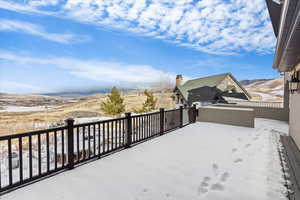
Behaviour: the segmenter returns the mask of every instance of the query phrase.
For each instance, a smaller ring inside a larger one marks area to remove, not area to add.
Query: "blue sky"
[[[173,83],[176,74],[182,74],[187,79],[227,72],[231,72],[238,80],[261,78],[271,78],[280,76],[272,67],[275,40],[264,0],[151,0],[116,0],[112,1],[102,0],[0,0],[0,92],[19,93],[32,93],[55,92],[67,90],[82,90],[115,86],[132,88],[155,87]]]

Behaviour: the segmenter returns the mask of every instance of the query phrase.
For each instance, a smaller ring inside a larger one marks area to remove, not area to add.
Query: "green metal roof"
[[[188,81],[182,85],[178,86],[176,86],[179,91],[183,96],[187,101],[188,94],[188,91],[192,89],[198,88],[206,86],[211,87],[217,87],[228,75],[231,76],[231,74],[229,73],[225,73],[223,74],[215,75],[207,77],[200,78],[194,79]]]

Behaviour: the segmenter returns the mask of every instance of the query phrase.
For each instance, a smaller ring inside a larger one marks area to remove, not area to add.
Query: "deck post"
[[[68,160],[68,169],[73,169],[74,167],[74,126],[74,119],[70,118],[64,121],[67,123],[67,138]]]
[[[183,106],[180,106],[180,123],[179,128],[182,128],[183,126]]]
[[[131,113],[125,113],[126,121],[126,141],[125,148],[130,148],[132,140],[131,141],[132,137],[132,120]]]
[[[165,112],[164,108],[160,108],[160,135],[163,135],[164,131],[164,123],[165,119],[164,121],[165,116]]]

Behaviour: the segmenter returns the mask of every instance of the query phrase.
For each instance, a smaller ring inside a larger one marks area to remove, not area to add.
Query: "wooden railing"
[[[230,103],[242,106],[249,106],[258,107],[275,108],[283,108],[284,104],[283,102],[275,102],[259,101],[231,101],[228,103]]]
[[[168,110],[161,109],[157,112],[131,116],[131,113],[126,113],[125,117],[95,122],[79,124],[75,124],[73,119],[66,119],[66,126],[55,128],[12,135],[0,136],[0,192],[2,193],[49,175],[68,169],[72,169],[79,164],[94,159],[98,159],[107,154],[123,149],[128,148],[143,141],[158,136],[196,121],[196,107],[186,108],[180,107],[180,109]]]

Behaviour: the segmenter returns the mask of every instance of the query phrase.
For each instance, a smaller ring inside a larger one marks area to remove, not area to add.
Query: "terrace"
[[[295,0],[266,0],[275,34],[278,38],[275,55],[274,68],[284,73],[284,105],[243,101],[238,104],[210,105],[210,101],[224,103],[223,94],[228,93],[229,98],[241,97],[236,93],[245,94],[243,100],[250,100],[249,92],[235,90],[242,89],[234,78],[227,74],[225,79],[212,81],[208,86],[193,82],[188,87],[180,88],[177,97],[178,103],[186,105],[202,102],[207,106],[165,110],[139,115],[128,113],[120,118],[84,123],[74,124],[74,119],[67,119],[66,123],[54,128],[12,135],[0,136],[0,198],[17,200],[22,199],[92,199],[211,199],[215,200],[232,199],[300,199],[300,158],[299,150],[300,142],[298,121],[300,110],[298,103],[300,99],[299,44],[300,2]],[[26,88],[33,91],[40,90],[41,76],[49,86],[53,80],[60,80],[57,85],[73,88],[83,78],[82,87],[92,85],[90,81],[98,81],[107,84],[114,80],[122,85],[140,85],[157,82],[158,78],[167,80],[168,70],[174,65],[176,71],[181,70],[196,74],[195,67],[208,66],[209,71],[214,71],[215,66],[224,66],[219,69],[236,68],[251,58],[250,66],[240,68],[247,76],[256,73],[254,65],[259,66],[252,53],[267,54],[271,53],[273,47],[268,24],[268,20],[260,1],[239,1],[231,6],[228,1],[207,1],[166,2],[126,3],[119,1],[110,5],[94,1],[50,2],[17,2],[0,0],[1,9],[5,9],[2,31],[34,36],[47,41],[39,44],[40,40],[29,40],[25,38],[26,43],[20,42],[23,36],[9,35],[9,40],[5,41],[2,59],[5,65],[19,66],[24,68],[6,67],[5,76],[18,82],[7,81],[16,88]],[[205,53],[196,58],[196,54],[175,49],[157,43],[149,48],[143,48],[143,42],[137,43],[126,36],[130,33],[150,37],[195,50]],[[229,56],[241,52],[246,56],[234,59],[217,59],[212,63],[205,54]],[[107,41],[102,40],[108,36],[106,31],[113,29],[125,31],[125,37],[110,33]],[[80,43],[91,42],[84,47],[71,45],[67,48],[61,45]],[[92,25],[104,28],[105,32],[90,31]],[[25,84],[32,78],[27,71],[39,76],[33,83]],[[41,71],[26,70],[30,66],[41,66]],[[209,98],[203,100],[201,94],[205,91],[210,92]],[[130,44],[134,44],[134,52],[127,52],[130,48]],[[33,48],[24,48],[28,41]],[[20,15],[31,14],[29,19]],[[49,46],[48,42],[61,43]],[[288,134],[289,127],[294,142]],[[102,49],[91,49],[97,45]],[[187,101],[190,97],[201,97]],[[63,75],[57,79],[57,74]],[[83,22],[85,26],[78,26]],[[163,69],[163,65],[170,66]]]
[[[282,147],[279,136],[287,135],[288,127],[286,122],[267,119],[255,118],[255,128],[241,127],[215,123],[200,122],[203,109],[199,109],[198,118],[196,108],[182,108],[166,111],[162,109],[158,112],[141,115],[127,115],[121,118],[89,123],[73,125],[71,120],[67,126],[43,131],[18,135],[1,137],[1,189],[5,199],[97,199],[101,198],[106,199],[228,199],[285,199],[290,194],[285,186],[289,182],[284,178],[289,175],[284,171],[280,154]]]

